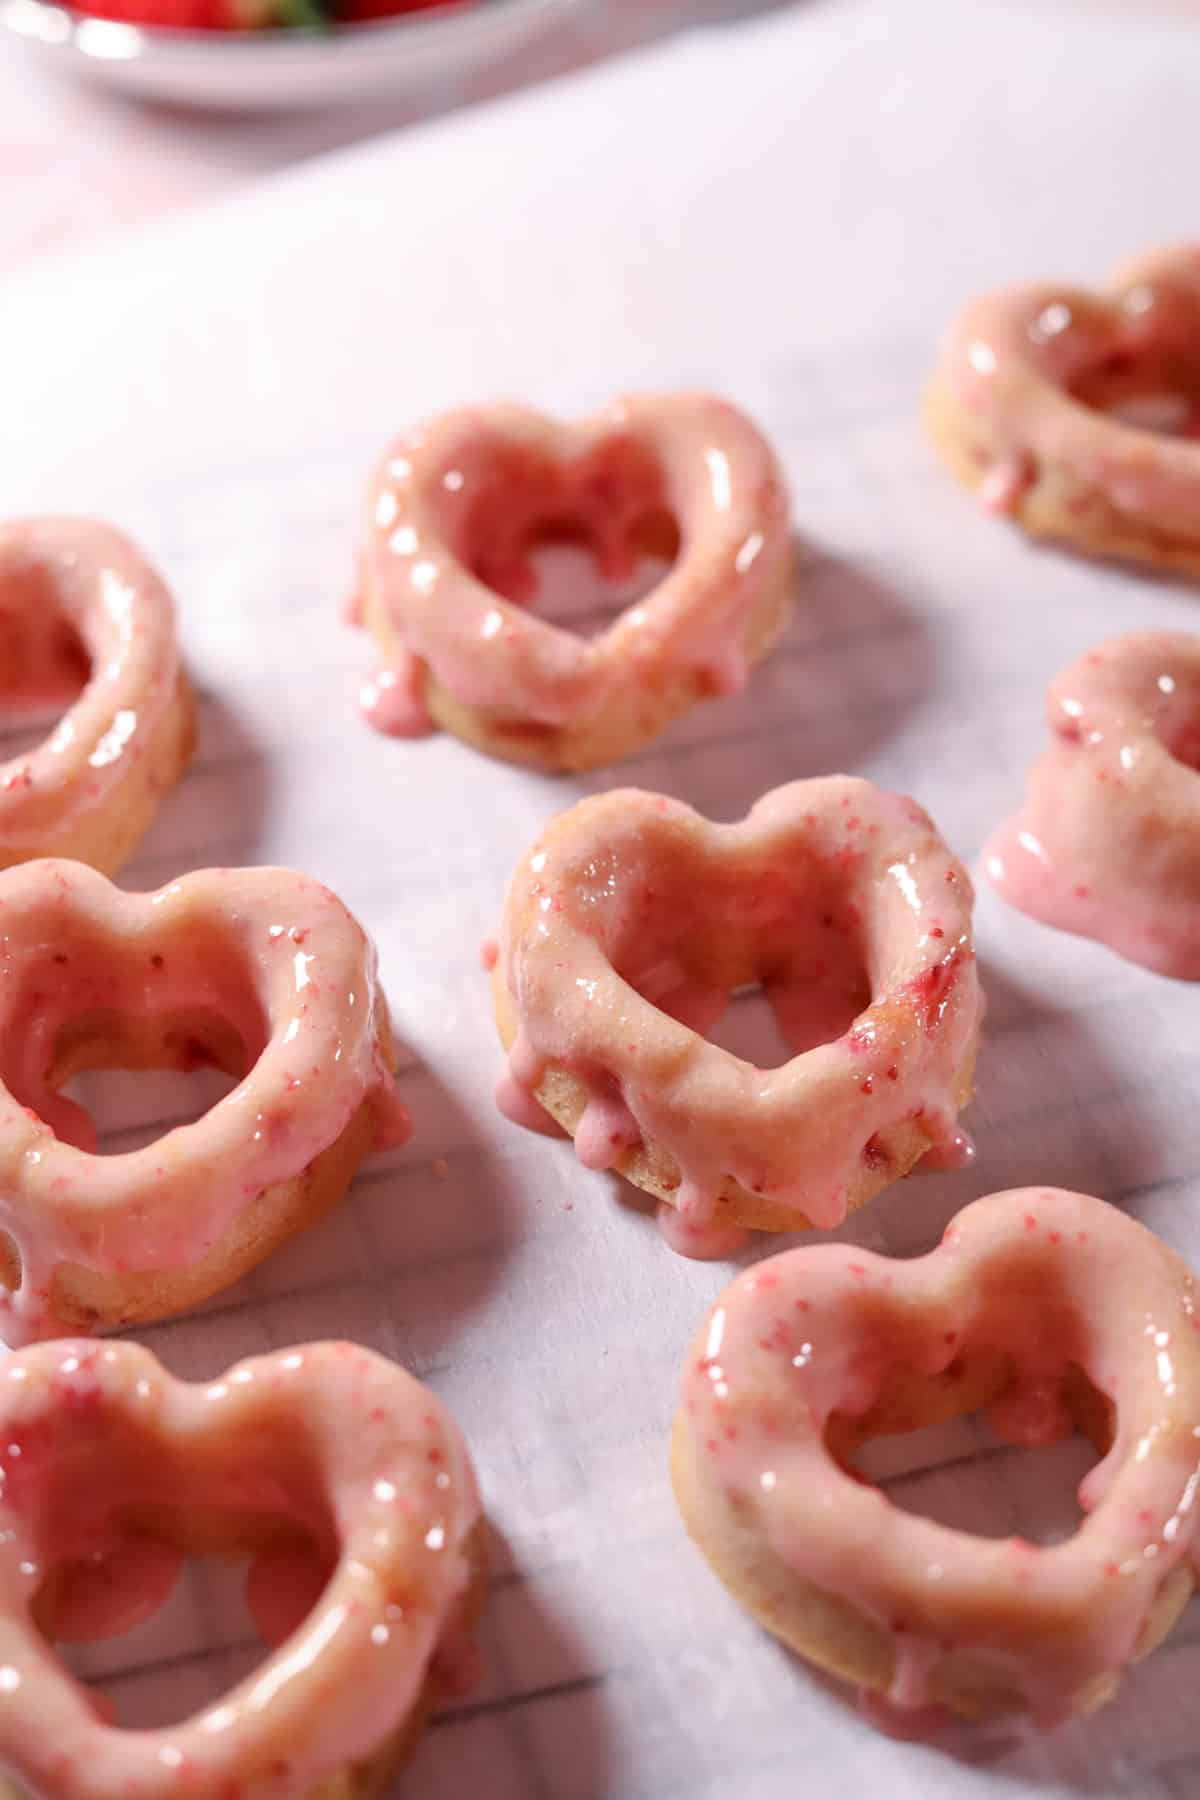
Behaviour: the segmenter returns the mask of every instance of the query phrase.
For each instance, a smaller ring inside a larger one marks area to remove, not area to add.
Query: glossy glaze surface
[[[591,798],[553,820],[513,877],[503,915],[498,973],[512,997],[519,1028],[498,1095],[503,1110],[523,1122],[547,1067],[565,1067],[585,1082],[589,1101],[575,1133],[576,1155],[589,1168],[608,1168],[629,1145],[651,1141],[668,1149],[682,1175],[672,1203],[693,1228],[709,1226],[725,1177],[826,1227],[842,1222],[854,1183],[887,1161],[878,1134],[914,1120],[931,1145],[954,1138],[958,1082],[974,1043],[982,1008],[972,942],[970,881],[917,803],[846,776],[790,784],[763,797],[740,824],[714,825],[678,801],[632,789]],[[790,1058],[777,1069],[756,1068],[705,1039],[735,988],[761,982]]]
[[[128,894],[82,864],[47,859],[0,873],[0,1223],[22,1259],[22,1286],[5,1301],[1,1325],[10,1342],[54,1330],[46,1299],[54,1267],[61,1262],[108,1271],[169,1270],[200,1258],[265,1187],[300,1172],[339,1135],[364,1102],[375,1107],[380,1142],[400,1142],[410,1129],[385,1059],[374,947],[334,894],[309,878],[279,869],[200,870],[150,894]],[[236,1087],[199,1119],[130,1154],[97,1156],[93,1121],[57,1087],[77,1067],[137,1063],[143,1025],[165,1046],[167,1067],[214,1061],[242,1077]],[[118,1054],[90,1055],[97,1040]]]
[[[948,334],[938,375],[959,409],[957,427],[974,465],[973,479],[982,502],[990,511],[1015,512],[1044,469],[1056,471],[1070,484],[1059,497],[1066,510],[1078,513],[1081,534],[1087,536],[1093,498],[1099,496],[1128,526],[1155,541],[1200,542],[1200,285],[1200,246],[1187,244],[1154,252],[1127,265],[1103,294],[1063,284],[1031,284],[986,295],[967,306]]]
[[[987,875],[1011,903],[1054,926],[1096,938],[1131,959],[1170,977],[1200,980],[1200,637],[1180,633],[1142,632],[1108,640],[1057,676],[1046,697],[1051,746],[1029,771],[1024,809],[993,836],[983,854]]]
[[[367,617],[379,606],[406,652],[363,691],[366,714],[383,729],[408,736],[430,725],[419,703],[420,670],[426,666],[456,702],[551,727],[594,715],[631,682],[653,702],[667,670],[695,669],[714,693],[735,691],[747,678],[746,625],[765,584],[778,580],[789,553],[788,503],[774,455],[753,424],[728,403],[702,393],[623,398],[579,424],[563,424],[516,404],[467,409],[442,415],[395,441],[381,464],[370,494],[368,533],[361,574]],[[602,576],[623,580],[667,519],[677,526],[681,544],[675,566],[646,599],[625,609],[602,636],[588,640],[536,616],[537,579],[529,553],[546,535],[575,535],[593,549]]]
[[[84,813],[109,805],[129,766],[144,754],[147,739],[165,712],[177,704],[179,666],[173,601],[164,583],[128,540],[110,527],[87,520],[47,518],[0,524],[0,710],[11,716],[65,704],[68,709],[42,744],[0,766],[0,856],[50,851]]]
[[[469,1583],[466,1543],[481,1516],[473,1471],[460,1433],[432,1393],[386,1361],[349,1343],[316,1344],[243,1362],[206,1387],[173,1380],[148,1352],[131,1345],[62,1341],[28,1350],[0,1365],[0,1765],[46,1800],[164,1800],[173,1795],[300,1800],[319,1778],[369,1755],[402,1723],[421,1691],[433,1652]],[[249,1598],[275,1654],[212,1707],[168,1729],[124,1731],[105,1723],[103,1702],[73,1680],[44,1637],[108,1638],[161,1605],[188,1550],[250,1551]]]
[[[839,1244],[800,1248],[758,1264],[734,1281],[715,1305],[684,1366],[681,1420],[696,1467],[748,1516],[770,1554],[816,1588],[847,1602],[890,1634],[894,1654],[891,1699],[908,1709],[925,1706],[941,1662],[959,1652],[1047,1723],[1096,1703],[1131,1657],[1175,1567],[1194,1556],[1200,1478],[1200,1339],[1195,1278],[1173,1252],[1134,1222],[1096,1199],[1053,1189],[1025,1189],[989,1196],[957,1215],[935,1252],[905,1263]],[[900,1372],[930,1386],[997,1362],[1000,1376],[988,1380],[992,1429],[1015,1443],[1048,1443],[1072,1430],[1070,1379],[1080,1369],[1116,1411],[1110,1446],[1080,1487],[1083,1524],[1067,1541],[1039,1548],[1018,1538],[981,1539],[896,1509],[879,1489],[846,1471],[828,1447],[827,1434],[840,1423],[872,1436]]]

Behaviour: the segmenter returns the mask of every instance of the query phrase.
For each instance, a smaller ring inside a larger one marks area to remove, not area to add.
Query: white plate
[[[324,34],[280,29],[249,33],[191,32],[136,26],[88,17],[44,0],[0,0],[0,28],[18,37],[46,64],[143,98],[213,109],[284,109],[333,105],[384,93],[399,97],[436,79],[460,77],[544,32],[556,16],[577,10],[582,0],[490,0],[470,11],[408,15],[375,23],[337,27]]]

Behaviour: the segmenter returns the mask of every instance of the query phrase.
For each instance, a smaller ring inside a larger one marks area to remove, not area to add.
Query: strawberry
[[[330,23],[368,22],[426,10],[462,11],[478,0],[71,0],[76,10],[89,16],[140,26],[164,27],[189,31],[242,31],[271,26],[319,30]]]
[[[188,31],[234,31],[250,29],[272,22],[273,0],[72,0],[75,10],[93,17],[139,26],[164,27]]]
[[[334,15],[337,23],[358,23],[369,22],[422,11],[438,10],[445,13],[462,11],[475,4],[478,0],[334,0]]]

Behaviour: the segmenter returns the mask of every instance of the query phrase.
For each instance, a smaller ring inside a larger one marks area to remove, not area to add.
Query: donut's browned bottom
[[[847,1214],[854,1212],[886,1187],[910,1172],[931,1147],[932,1140],[916,1121],[907,1120],[875,1134],[876,1155],[870,1165],[863,1164],[847,1196]],[[716,1199],[716,1221],[758,1230],[791,1232],[813,1228],[811,1220],[799,1210],[753,1193],[728,1176]],[[629,1181],[658,1200],[673,1205],[680,1182],[680,1167],[662,1144],[652,1141],[639,1143],[616,1159],[613,1167]],[[568,1068],[550,1064],[535,1091],[535,1098],[569,1136],[573,1137],[590,1098],[585,1082]],[[499,1035],[507,1052],[515,1039],[519,1021],[499,963],[492,977],[493,1004]],[[975,1040],[954,1081],[955,1110],[965,1108],[973,1091]]]
[[[675,719],[700,702],[714,698],[719,692],[707,672],[682,666],[650,686],[639,681],[634,668],[598,711],[567,723],[551,724],[495,709],[470,706],[455,698],[422,662],[422,698],[436,725],[496,759],[555,773],[577,772],[618,761],[650,743]],[[748,667],[764,659],[787,623],[791,608],[792,558],[786,558],[778,579],[767,585],[745,624],[740,650]],[[365,622],[375,638],[385,665],[405,654],[403,642],[369,585],[364,598]]]
[[[1200,525],[1195,537],[1177,535],[1114,507],[1101,490],[1075,477],[1068,469],[1030,457],[1026,484],[1007,515],[1033,537],[1055,542],[1095,558],[1134,564],[1200,582]],[[981,437],[975,419],[958,404],[942,379],[936,377],[925,394],[924,417],[927,433],[946,467],[971,492],[979,489],[995,459],[992,447]]]

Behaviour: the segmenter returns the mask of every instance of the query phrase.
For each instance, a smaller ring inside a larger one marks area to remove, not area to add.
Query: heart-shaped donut
[[[945,461],[991,511],[1009,513],[1031,533],[1067,541],[1078,549],[1200,576],[1200,244],[1155,251],[1120,270],[1105,294],[1045,283],[998,291],[968,305],[949,334],[927,401],[927,426]]]
[[[494,756],[556,770],[588,768],[632,753],[698,700],[738,689],[787,621],[791,559],[787,497],[775,457],[756,427],[730,404],[706,394],[630,396],[580,424],[562,424],[527,408],[505,405],[448,412],[393,442],[372,483],[358,606],[380,649],[385,668],[364,693],[368,715],[383,729],[410,736],[437,724]],[[593,549],[602,574],[617,580],[633,572],[640,550],[679,544],[673,568],[646,598],[625,608],[603,634],[588,641],[530,611],[539,582],[529,554],[541,541],[578,538]]]
[[[908,1709],[935,1703],[970,1715],[1026,1707],[1046,1724],[1109,1699],[1125,1666],[1166,1636],[1193,1590],[1200,1481],[1200,1339],[1195,1278],[1177,1256],[1141,1226],[1098,1200],[1058,1190],[1030,1189],[989,1196],[960,1212],[933,1253],[901,1262],[843,1245],[801,1247],[748,1269],[721,1295],[688,1355],[671,1456],[676,1494],[688,1529],[721,1579],[765,1627],[815,1663]],[[913,1430],[984,1406],[994,1431],[1015,1444],[1048,1444],[1080,1427],[1103,1456],[1079,1489],[1084,1523],[1068,1540],[1039,1547],[1018,1538],[981,1538],[902,1511],[846,1463],[865,1439]]]
[[[379,1792],[438,1685],[434,1656],[469,1629],[480,1597],[483,1559],[480,1506],[468,1451],[455,1424],[427,1388],[379,1357],[347,1343],[316,1344],[240,1363],[207,1387],[174,1380],[143,1348],[67,1341],[37,1347],[10,1359],[0,1372],[0,1764],[38,1800],[226,1800],[344,1800]],[[164,1729],[116,1729],[54,1654],[53,1640],[108,1639],[157,1610],[175,1582],[185,1554],[250,1553],[247,1601],[273,1653],[261,1667],[201,1714]]]
[[[1177,633],[1135,633],[1104,642],[1055,678],[1046,697],[1052,745],[1029,771],[1025,808],[994,835],[983,853],[986,873],[1011,903],[1051,925],[1098,939],[1128,958],[1167,976],[1200,981],[1200,637]]]
[[[739,824],[714,825],[680,802],[633,789],[587,799],[552,820],[515,873],[506,899],[493,981],[497,1021],[510,1058],[497,1098],[510,1117],[534,1124],[543,1108],[573,1135],[579,1159],[591,1168],[613,1167],[669,1205],[661,1217],[676,1248],[705,1251],[677,1227],[831,1228],[932,1149],[954,1139],[957,1113],[969,1098],[982,1005],[973,950],[971,882],[918,804],[855,778],[833,777],[792,783],[763,797]],[[734,990],[761,983],[792,1058],[776,1069],[757,1068],[705,1039]]]
[[[37,748],[0,766],[0,866],[46,855],[73,856],[111,873],[125,860],[146,830],[163,795],[183,773],[194,743],[194,706],[177,650],[173,602],[163,581],[124,537],[105,525],[84,520],[47,518],[0,524],[0,706],[7,716],[46,708],[77,694],[50,735]]]
[[[9,1341],[98,1325],[117,1325],[175,1314],[227,1285],[340,1198],[360,1160],[380,1141],[401,1142],[409,1122],[393,1091],[391,1037],[372,944],[335,895],[312,879],[278,868],[194,872],[151,894],[125,893],[83,864],[46,859],[0,873],[0,1227],[5,1293],[0,1328]],[[240,1082],[202,1117],[129,1154],[97,1155],[90,1116],[58,1090],[78,1071],[94,1067],[186,1068],[215,1063]]]

